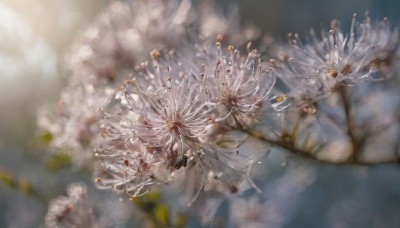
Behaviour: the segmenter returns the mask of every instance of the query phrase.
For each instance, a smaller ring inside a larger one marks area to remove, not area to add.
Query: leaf
[[[155,217],[161,224],[165,226],[169,226],[170,222],[169,221],[169,212],[167,206],[164,204],[158,204],[154,209],[154,213]]]

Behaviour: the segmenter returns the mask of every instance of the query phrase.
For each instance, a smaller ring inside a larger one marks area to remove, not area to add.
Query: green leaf
[[[170,225],[169,218],[169,212],[167,206],[164,204],[158,204],[154,209],[154,214],[156,218],[161,224],[165,226],[169,226]]]

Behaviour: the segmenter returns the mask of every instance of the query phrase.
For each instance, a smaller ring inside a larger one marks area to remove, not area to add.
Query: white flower
[[[204,135],[210,120],[207,115],[213,110],[213,105],[209,102],[204,88],[194,82],[185,76],[181,79],[171,76],[167,66],[166,73],[156,76],[167,79],[164,85],[153,84],[142,88],[140,81],[130,81],[126,83],[127,87],[126,99],[130,109],[136,113],[137,118],[131,121],[132,130],[144,146],[151,148],[169,159],[176,159],[176,157],[184,154],[183,150],[185,146],[192,146],[198,142],[198,138]]]
[[[65,153],[71,155],[74,165],[81,166],[90,162],[93,155],[93,148],[97,146],[100,135],[100,128],[98,121],[102,119],[100,108],[108,106],[114,95],[114,90],[110,89],[95,89],[92,85],[76,85],[66,88],[61,95],[58,108],[55,112],[48,109],[42,109],[39,115],[38,124],[42,131],[47,131],[51,134],[52,138],[50,145],[57,153]]]
[[[86,185],[83,183],[75,183],[68,185],[67,190],[68,196],[60,196],[49,203],[48,211],[45,216],[45,223],[46,227],[56,228],[71,227],[111,227],[109,223],[106,218],[99,214],[96,207],[91,202],[88,198],[87,189]]]
[[[209,73],[203,61],[208,58],[210,63],[215,63],[209,69],[218,67],[221,62],[212,55],[200,56],[197,52],[186,54],[183,59],[176,53],[163,52],[156,50],[153,54],[154,61],[146,66],[144,71],[135,73],[135,79],[126,81],[120,94],[119,99],[121,111],[111,115],[105,114],[108,120],[105,125],[104,142],[96,149],[96,156],[99,160],[99,172],[105,171],[98,181],[101,187],[110,188],[127,193],[132,196],[137,196],[145,193],[155,184],[167,184],[174,179],[175,171],[183,168],[190,177],[193,172],[201,175],[193,175],[199,178],[196,184],[198,189],[236,192],[239,184],[246,176],[250,161],[239,153],[236,147],[222,148],[218,145],[220,139],[218,130],[214,131],[217,119],[221,119],[218,115],[235,115],[239,112],[244,115],[252,116],[262,107],[260,103],[266,101],[275,79],[266,75],[261,75],[261,69],[254,66],[254,52],[242,63],[237,53],[232,62],[226,61],[226,69],[231,69],[231,74],[225,74],[225,70],[217,75]],[[229,105],[221,101],[224,97],[232,95],[225,90],[222,95],[217,92],[225,82],[231,93],[238,97],[239,104],[232,104],[233,111],[222,113],[218,111]],[[216,86],[211,83],[220,80]]]
[[[128,3],[117,1],[111,3],[106,12],[99,17],[92,27],[88,29],[83,35],[74,45],[71,53],[68,57],[68,61],[72,69],[75,80],[86,81],[93,83],[104,82],[111,82],[126,75],[134,66],[147,59],[149,51],[155,48],[177,47],[185,41],[187,35],[186,27],[193,23],[190,14],[192,10],[190,1],[184,0],[180,1],[176,0],[166,2],[159,0],[151,0],[147,1],[131,1]]]
[[[387,17],[380,21],[373,21],[366,13],[364,22],[357,26],[356,28],[359,35],[358,41],[359,40],[361,46],[368,50],[368,56],[371,56],[369,61],[374,72],[375,71],[384,71],[384,75],[379,75],[385,77],[390,76],[393,72],[397,70],[398,65],[399,53],[400,32],[397,27],[393,27]]]
[[[110,128],[108,128],[105,134],[107,141],[95,150],[95,157],[99,160],[96,172],[95,172],[97,187],[101,189],[110,189],[127,194],[133,197],[139,196],[147,193],[154,184],[167,183],[169,179],[161,177],[167,173],[161,173],[158,167],[162,166],[162,159],[148,151],[136,140],[129,135],[125,135]],[[164,172],[167,170],[161,170]]]
[[[387,21],[372,24],[368,16],[365,22],[358,24],[354,15],[353,20],[349,34],[344,34],[339,27],[337,21],[332,21],[331,28],[328,32],[322,31],[320,39],[312,29],[309,43],[303,44],[297,34],[289,34],[289,40],[291,47],[280,54],[283,61],[282,64],[275,62],[278,74],[278,77],[285,83],[284,95],[277,97],[275,106],[278,110],[285,109],[291,105],[287,103],[293,103],[297,106],[304,106],[328,95],[338,86],[355,85],[370,80],[375,80],[376,72],[384,68],[383,65],[389,65],[391,59],[388,57],[397,52],[398,48],[398,33],[387,25]]]
[[[229,46],[227,51],[221,50],[219,42],[217,45],[217,53],[208,58],[208,64],[205,65],[205,81],[214,100],[218,101],[221,107],[219,115],[219,119],[224,119],[230,117],[237,124],[241,124],[248,121],[247,120],[260,114],[268,109],[270,105],[265,102],[268,101],[276,79],[273,69],[266,65],[260,65],[260,56],[256,49],[251,51],[246,58],[242,57],[237,49],[235,51],[233,46]]]

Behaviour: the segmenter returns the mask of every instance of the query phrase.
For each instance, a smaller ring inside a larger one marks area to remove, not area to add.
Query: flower
[[[260,54],[255,50],[250,51],[246,58],[242,58],[239,51],[235,50],[233,46],[229,46],[226,51],[221,50],[220,43],[217,43],[217,53],[212,56],[214,58],[208,58],[208,64],[205,65],[205,80],[213,99],[217,101],[221,107],[218,114],[219,120],[228,119],[239,125],[247,122],[269,108],[269,104],[265,104],[269,100],[270,94],[274,86],[276,79],[273,68],[267,65],[260,65]]]
[[[108,140],[95,150],[95,157],[98,161],[97,169],[95,173],[97,186],[100,189],[110,189],[135,197],[140,196],[147,193],[154,184],[168,183],[168,175],[167,177],[168,170],[163,169],[162,159],[158,156],[146,151],[146,148],[140,145],[136,138],[132,138],[129,134],[127,135],[116,129],[109,128],[108,127],[104,136]]]
[[[165,2],[158,0],[151,0],[147,1],[134,1],[127,3],[119,1],[111,3],[107,10],[96,21],[76,42],[67,58],[72,75],[69,79],[67,88],[61,94],[59,111],[44,110],[40,115],[39,124],[42,129],[51,133],[54,140],[51,144],[57,151],[63,150],[73,155],[73,159],[78,166],[92,158],[94,148],[98,146],[98,139],[101,132],[100,127],[101,123],[100,119],[99,107],[108,113],[113,113],[115,109],[112,100],[116,89],[124,80],[132,78],[132,70],[146,68],[145,64],[138,64],[147,59],[150,50],[188,48],[192,46],[193,40],[200,44],[207,43],[211,36],[215,35],[214,31],[208,33],[202,24],[209,18],[227,21],[223,15],[216,11],[205,10],[201,12],[194,12],[190,0],[178,0]],[[183,139],[196,138],[196,134],[202,134],[202,126],[194,122],[180,129],[186,128],[187,133],[184,138],[159,138],[158,146],[169,140],[167,147],[171,150],[174,143]],[[229,37],[231,33],[240,36],[238,32],[238,22],[226,26],[222,32],[224,36]],[[192,109],[187,113],[179,113],[187,116],[173,116],[169,113],[167,118],[189,118],[196,110]],[[202,95],[206,89],[201,86],[192,92],[188,100],[196,97],[195,93],[200,90]],[[174,74],[178,75],[182,68],[186,64],[174,64]],[[157,98],[148,91],[146,96],[141,96],[146,102]],[[194,21],[192,15],[200,15],[205,20]],[[161,52],[152,52],[153,58],[157,59],[161,57]],[[156,91],[167,96],[173,92],[163,89],[166,91]],[[173,119],[167,120],[169,128],[174,128]],[[143,144],[147,137],[154,137],[143,133],[141,138]],[[180,87],[178,95],[184,97],[185,90]],[[176,95],[162,102],[172,102]],[[206,2],[204,6],[210,6],[211,2]],[[161,80],[158,76],[156,78],[151,80]],[[140,118],[150,118],[150,116],[143,116]],[[154,72],[147,72],[153,74],[158,70],[154,69]],[[143,110],[147,105],[142,105]],[[151,118],[155,119],[155,113]],[[134,125],[139,129],[139,125]],[[139,83],[147,83],[143,81]]]
[[[205,43],[210,39],[214,39],[219,35],[227,41],[239,45],[257,37],[259,32],[252,26],[242,27],[235,11],[226,17],[220,12],[214,9],[213,1],[207,1],[200,5],[203,11],[193,7],[190,0],[177,0],[167,1],[157,0],[135,1],[131,0],[125,3],[120,1],[114,1],[96,21],[74,44],[70,53],[67,58],[75,80],[88,81],[92,83],[113,81],[128,74],[130,70],[143,61],[147,59],[149,51],[156,49],[191,47],[193,42]]]
[[[52,138],[50,146],[57,153],[63,153],[71,155],[74,165],[79,166],[90,163],[93,156],[93,148],[97,146],[100,135],[100,127],[98,123],[102,118],[100,108],[105,108],[110,105],[109,103],[112,99],[115,93],[113,89],[95,89],[93,85],[85,85],[77,84],[66,88],[61,95],[59,102],[58,110],[54,111],[44,108],[39,112],[38,124],[42,130],[51,134]]]
[[[103,135],[106,140],[96,150],[96,157],[100,159],[100,165],[104,170],[107,177],[96,179],[100,186],[111,187],[133,196],[137,196],[149,189],[153,184],[169,183],[173,170],[187,165],[181,159],[185,157],[184,152],[185,147],[198,143],[198,139],[205,131],[208,121],[206,116],[208,105],[204,100],[204,92],[195,84],[190,84],[191,78],[172,79],[175,72],[171,72],[171,68],[164,68],[157,64],[153,67],[165,69],[165,71],[159,71],[160,75],[147,74],[148,78],[139,78],[135,80],[126,81],[124,89],[121,93],[120,99],[122,112],[115,116],[109,116]],[[169,74],[169,77],[163,74]]]
[[[90,28],[88,28],[81,38],[76,41],[68,58],[69,65],[72,69],[75,80],[86,81],[93,83],[104,82],[111,82],[121,77],[125,77],[134,66],[147,59],[149,51],[155,48],[178,47],[186,38],[186,28],[191,24],[192,20],[190,16],[191,8],[191,2],[186,0],[178,1],[179,0],[165,2],[158,0],[150,0],[148,1],[131,1],[127,3],[115,0]]]
[[[339,86],[348,86],[360,84],[362,82],[376,79],[376,74],[383,69],[383,65],[390,60],[388,58],[398,51],[398,32],[389,27],[386,19],[382,22],[372,24],[369,16],[363,23],[359,24],[356,20],[356,15],[354,15],[351,27],[349,34],[345,34],[339,29],[339,25],[337,21],[332,21],[329,32],[322,31],[320,39],[312,29],[311,34],[310,43],[303,44],[297,34],[289,34],[289,40],[291,47],[280,54],[282,63],[274,62],[278,76],[285,86],[284,95],[276,97],[275,103],[274,107],[278,110],[286,109],[292,104],[296,107],[304,107],[319,99],[327,96]]]
[[[132,87],[127,88],[126,99],[131,109],[136,110],[137,118],[131,121],[132,129],[140,140],[143,145],[173,160],[179,155],[183,156],[183,150],[185,145],[191,146],[197,143],[199,137],[203,136],[210,121],[207,114],[212,111],[213,105],[207,99],[205,89],[197,84],[191,82],[191,78],[182,74],[183,79],[176,79],[169,75],[169,68],[166,69],[166,75],[156,75],[157,79],[167,78],[164,84],[159,86],[155,83],[147,87],[141,88],[140,82],[136,81],[128,81],[127,86],[132,85]],[[137,95],[137,101],[131,96]]]
[[[134,78],[125,82],[117,98],[120,104],[120,113],[105,114],[106,120],[104,127],[104,140],[96,150],[96,156],[98,160],[100,178],[97,180],[100,187],[109,188],[122,192],[134,197],[144,194],[154,185],[165,184],[173,181],[179,170],[183,169],[188,176],[197,176],[198,180],[194,189],[198,189],[237,192],[238,186],[247,174],[246,170],[251,161],[245,156],[240,154],[236,146],[232,144],[225,144],[228,148],[223,148],[219,145],[220,133],[215,126],[219,124],[221,106],[226,107],[226,103],[221,102],[221,96],[218,92],[219,86],[224,83],[228,83],[230,89],[239,96],[239,106],[234,106],[235,110],[222,115],[232,115],[239,111],[250,116],[256,113],[260,103],[266,101],[274,81],[273,77],[262,75],[261,69],[253,66],[256,51],[252,52],[245,62],[241,62],[238,52],[232,62],[225,61],[226,67],[233,70],[225,76],[225,70],[217,74],[209,74],[208,63],[212,64],[209,69],[216,69],[222,62],[206,51],[201,55],[195,49],[192,53],[188,50],[182,58],[179,53],[157,50],[152,51],[153,61],[144,65],[142,70],[134,73]],[[231,82],[230,78],[235,76],[239,77]],[[213,80],[220,82],[213,86]],[[210,49],[214,54],[215,49]],[[208,60],[205,65],[203,60]]]
[[[61,196],[51,201],[46,215],[45,216],[45,223],[46,227],[112,227],[104,216],[103,218],[98,212],[96,207],[92,204],[88,198],[86,185],[83,183],[75,183],[68,185],[67,190],[68,196]]]
[[[379,76],[388,77],[397,69],[396,64],[399,57],[399,49],[400,36],[399,38],[400,33],[399,29],[392,26],[390,22],[386,17],[380,21],[374,21],[369,17],[368,13],[366,13],[364,22],[355,28],[359,29],[360,38],[357,40],[360,40],[360,45],[368,48],[369,56],[371,56],[369,62],[374,72],[375,71],[385,71],[385,74]]]

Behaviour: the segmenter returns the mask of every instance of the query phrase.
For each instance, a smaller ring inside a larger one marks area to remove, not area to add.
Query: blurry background
[[[53,171],[46,166],[46,155],[37,139],[35,125],[37,108],[41,105],[57,101],[59,92],[68,73],[63,67],[64,56],[76,35],[86,27],[107,4],[109,0],[0,0],[0,175],[6,181],[0,182],[0,227],[37,227],[43,224],[43,218],[48,206],[22,192],[12,189],[14,185],[25,187],[28,193],[30,184],[36,189],[50,188],[49,199],[65,193],[65,185],[79,179],[81,170],[73,173],[69,170]],[[400,170],[398,166],[379,166],[371,168],[359,167],[340,167],[313,164],[306,161],[295,161],[282,165],[284,158],[274,154],[268,159],[266,167],[257,170],[262,174],[256,181],[265,189],[264,200],[270,200],[279,215],[276,224],[287,227],[400,227]],[[396,25],[400,25],[400,0],[338,0],[334,1],[312,0],[222,0],[218,2],[223,8],[238,3],[243,22],[253,24],[272,36],[279,42],[285,42],[287,32],[307,33],[310,27],[318,28],[329,25],[332,19],[338,19],[343,22],[343,28],[350,23],[352,14],[356,12],[361,21],[365,12],[369,11],[372,18],[382,18],[386,16]],[[301,178],[307,181],[299,186]],[[3,183],[8,181],[13,183],[7,185]],[[301,177],[302,173],[309,177]]]

